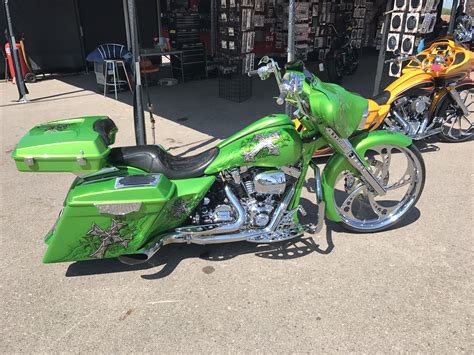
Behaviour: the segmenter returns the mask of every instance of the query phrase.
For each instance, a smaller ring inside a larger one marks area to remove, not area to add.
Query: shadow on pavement
[[[155,114],[167,120],[173,121],[187,127],[219,139],[226,138],[260,118],[270,114],[284,112],[284,107],[276,105],[275,98],[278,94],[277,84],[273,78],[263,81],[253,77],[252,97],[248,100],[238,104],[218,97],[219,86],[218,79],[195,80],[168,87],[152,86],[143,89],[144,101],[149,96],[154,108]],[[361,58],[360,67],[354,75],[345,77],[342,86],[349,90],[367,97],[372,95],[377,57],[377,52],[367,52]],[[67,76],[58,79],[73,86],[102,94],[96,83],[94,73],[92,72],[87,75]],[[118,93],[118,101],[132,106],[132,94],[128,91]],[[326,80],[324,73],[320,73],[321,79]],[[108,98],[113,98],[113,94],[108,94]],[[308,63],[310,69],[315,66]]]
[[[146,263],[132,266],[123,264],[116,259],[93,260],[77,262],[70,264],[66,272],[66,277],[73,277],[114,273],[145,270],[163,266],[158,272],[148,275],[142,275],[142,279],[153,280],[163,278],[169,276],[183,260],[199,258],[205,260],[218,262],[219,261],[229,260],[241,255],[250,254],[254,254],[258,257],[278,260],[293,259],[305,256],[311,253],[316,252],[323,254],[329,254],[333,248],[332,237],[329,232],[328,248],[322,248],[314,242],[312,237],[297,238],[293,240],[285,242],[273,244],[256,244],[245,242],[203,246],[199,245],[171,245],[164,247],[152,258]]]
[[[223,261],[247,254],[253,254],[258,257],[277,260],[285,260],[301,258],[315,252],[324,255],[330,254],[335,247],[333,240],[333,232],[358,233],[349,231],[338,224],[326,220],[326,228],[325,237],[321,244],[316,243],[313,237],[304,236],[284,242],[272,244],[256,244],[244,242],[210,245],[183,245],[179,244],[165,246],[153,257],[146,263],[132,266],[123,264],[116,259],[95,260],[78,262],[70,264],[66,272],[66,277],[72,277],[134,271],[147,270],[161,266],[160,271],[147,275],[142,275],[142,279],[153,280],[167,277],[174,271],[183,260],[198,258],[209,261]],[[402,228],[418,220],[421,214],[416,207],[402,221],[388,230]],[[300,202],[307,211],[315,211],[314,204],[303,197]],[[300,219],[302,223],[315,222],[315,213],[309,213]]]

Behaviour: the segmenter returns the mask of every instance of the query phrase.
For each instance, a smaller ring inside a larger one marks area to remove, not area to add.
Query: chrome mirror
[[[258,64],[258,65],[265,64],[269,63],[270,62],[270,58],[267,56],[263,56],[265,57],[262,57]]]

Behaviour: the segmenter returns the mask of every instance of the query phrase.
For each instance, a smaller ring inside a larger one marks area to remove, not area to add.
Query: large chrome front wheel
[[[386,189],[387,193],[383,196],[379,196],[355,174],[349,171],[342,171],[336,179],[334,194],[335,206],[344,226],[352,230],[360,232],[374,232],[386,229],[394,225],[407,216],[420,197],[424,186],[425,178],[425,168],[422,156],[414,144],[407,147],[391,145],[379,145],[371,148],[366,152],[365,157],[370,166],[373,173]]]

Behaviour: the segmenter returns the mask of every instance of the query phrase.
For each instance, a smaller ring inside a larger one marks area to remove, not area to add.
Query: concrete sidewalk
[[[124,92],[118,102],[85,89],[75,81],[88,79],[72,77],[30,84],[30,104],[16,104],[16,87],[10,84],[0,84],[1,170],[1,274],[0,297],[2,313],[0,348],[3,352],[102,352],[106,353],[145,352],[175,353],[234,352],[372,352],[473,353],[473,259],[472,240],[474,167],[472,142],[453,145],[435,142],[423,147],[427,176],[425,190],[413,213],[397,229],[375,234],[351,234],[331,224],[318,236],[309,236],[288,245],[260,246],[242,243],[204,247],[183,245],[165,247],[148,265],[130,268],[112,260],[45,265],[40,262],[45,249],[43,238],[55,220],[73,178],[70,174],[30,174],[17,172],[9,155],[17,141],[34,125],[48,120],[85,115],[109,115],[119,127],[116,146],[134,144],[132,109]],[[159,142],[178,154],[194,148],[203,149],[262,115],[282,108],[273,104],[270,83],[255,87],[254,98],[242,104],[228,103],[205,90],[216,90],[211,82],[191,82],[166,91],[159,87],[166,109],[157,123]],[[314,210],[311,194],[304,190],[304,205],[308,211]]]

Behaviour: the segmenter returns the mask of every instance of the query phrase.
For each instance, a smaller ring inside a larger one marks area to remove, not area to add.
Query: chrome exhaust
[[[156,243],[148,249],[142,251],[141,253],[124,255],[117,258],[126,265],[135,265],[143,263],[149,260],[162,247],[169,244],[184,243],[201,245],[226,243],[244,241],[257,236],[274,232],[278,227],[282,220],[295,191],[295,186],[291,187],[283,200],[275,211],[272,218],[267,227],[263,229],[253,230],[249,230],[232,234],[216,234],[217,230],[221,233],[225,230],[228,232],[236,231],[242,227],[245,221],[245,212],[239,201],[227,185],[225,189],[226,194],[233,207],[237,210],[238,216],[235,222],[231,224],[223,225],[219,228],[211,229],[208,233],[204,234],[194,228],[189,227],[179,228],[172,233],[165,235]]]
[[[200,235],[209,235],[222,234],[237,231],[244,225],[245,221],[245,211],[241,205],[238,199],[227,184],[224,188],[225,193],[231,205],[237,213],[237,218],[233,223],[227,224],[214,224],[195,226],[191,226],[179,228],[178,227],[175,231],[179,233],[188,234],[195,236]]]
[[[393,109],[390,112],[397,123],[402,126],[403,134],[409,134],[410,130],[410,126],[409,124],[402,116],[397,110]]]

